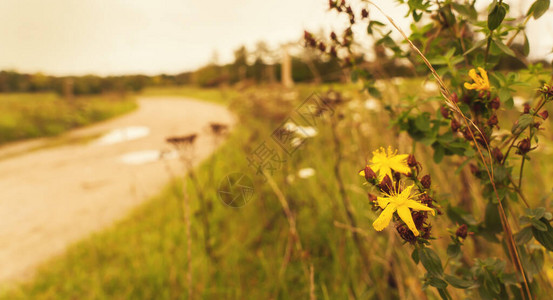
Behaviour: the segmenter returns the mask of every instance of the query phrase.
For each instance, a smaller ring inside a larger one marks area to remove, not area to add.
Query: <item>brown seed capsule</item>
[[[425,193],[420,195],[419,199],[421,203],[431,208],[435,207],[434,206],[433,204],[433,200],[429,195]]]
[[[461,224],[463,225],[459,226],[455,233],[457,237],[464,239],[467,237],[468,233],[468,226],[465,224]]]
[[[379,186],[380,189],[384,192],[388,194],[389,194],[393,187],[393,184],[389,176],[387,175],[386,175],[381,182]]]
[[[544,86],[538,90],[547,97],[545,98],[550,98],[545,100],[550,100],[551,97],[553,97],[553,86],[547,85],[549,84],[544,84]]]
[[[500,105],[500,101],[499,97],[496,97],[492,99],[490,103],[490,107],[493,109],[499,109]]]
[[[330,55],[334,57],[337,57],[337,52],[334,46],[333,45],[330,49]]]
[[[524,109],[524,113],[527,114],[529,113],[530,109],[530,105],[526,103],[523,105]]]
[[[455,103],[458,103],[459,101],[458,95],[454,92],[451,95],[451,101]]]
[[[493,115],[488,119],[487,124],[488,125],[493,127],[494,126],[498,124],[498,120],[497,115],[493,114],[495,115]]]
[[[441,114],[445,119],[449,119],[450,115],[450,111],[449,110],[446,106],[442,106],[440,109]]]
[[[528,153],[531,149],[531,142],[529,138],[525,138],[518,143],[517,147],[520,154],[524,154]]]
[[[367,165],[364,170],[365,179],[370,182],[374,181],[377,177],[377,176],[373,170]]]
[[[490,91],[484,91],[484,90],[479,92],[479,98],[484,99],[489,99],[491,95]]]
[[[422,185],[425,189],[429,189],[431,185],[431,179],[430,175],[424,175],[421,179],[421,181],[420,181]]]
[[[545,121],[548,117],[548,112],[549,111],[545,110],[543,111],[539,114]]]
[[[323,42],[319,42],[318,47],[321,52],[325,52],[326,48],[325,44]]]
[[[492,155],[497,162],[502,162],[504,157],[500,149],[496,147],[492,150]]]
[[[407,159],[407,163],[409,167],[415,167],[419,164],[418,163],[414,155],[410,154],[409,155]]]
[[[377,200],[377,196],[373,195],[375,194],[368,193],[368,195],[369,201],[374,202],[378,201]]]
[[[453,118],[451,121],[451,128],[453,132],[457,132],[461,126],[459,122],[455,119]]]

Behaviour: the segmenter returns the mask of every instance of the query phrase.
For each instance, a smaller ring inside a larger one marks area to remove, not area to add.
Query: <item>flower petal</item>
[[[467,82],[465,82],[464,85],[465,88],[471,90],[472,90],[477,88],[477,84],[475,84],[477,83],[471,84]]]
[[[408,199],[411,194],[411,192],[415,185],[413,184],[409,186],[405,188],[404,188],[400,194],[400,195],[405,198],[403,199]]]
[[[380,231],[381,231],[388,226],[391,220],[396,209],[396,205],[392,203],[387,206],[386,207],[381,213],[377,219],[372,224],[375,230]]]
[[[385,209],[387,205],[391,202],[391,199],[388,197],[377,197],[377,204],[383,209]]]
[[[483,81],[483,83],[489,87],[489,81],[487,73],[484,68],[478,67],[478,69],[480,73],[480,75]]]
[[[434,209],[430,208],[425,205],[414,200],[407,200],[404,205],[409,208],[420,211],[427,211],[431,212],[434,217],[435,213]]]
[[[365,176],[365,172],[363,168],[358,174],[359,174],[359,175],[364,177]]]
[[[468,74],[471,79],[476,83],[478,82],[479,78],[479,76],[477,74],[475,69],[471,69]]]
[[[401,206],[397,208],[397,212],[399,216],[405,223],[415,236],[419,236],[420,233],[418,231],[413,221],[410,209],[406,206]]]
[[[394,170],[400,173],[410,173],[411,171],[410,167],[408,166],[407,161],[408,156],[407,154],[404,154],[400,155],[394,155],[396,156],[390,158],[390,167]]]

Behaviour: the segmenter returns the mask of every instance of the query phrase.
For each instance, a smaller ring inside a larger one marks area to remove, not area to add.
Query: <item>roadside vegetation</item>
[[[200,299],[302,299],[313,289],[318,299],[425,298],[439,296],[434,290],[425,288],[419,280],[420,266],[416,266],[393,229],[382,233],[373,232],[371,223],[377,217],[361,183],[365,180],[357,174],[374,148],[391,144],[402,151],[410,151],[413,144],[406,134],[397,139],[390,126],[383,107],[353,85],[299,85],[293,91],[259,87],[225,93],[235,97],[222,97],[219,91],[188,88],[155,93],[199,97],[204,100],[227,104],[239,119],[239,123],[219,150],[194,171],[197,180],[188,179],[187,190],[192,206],[191,240],[193,296]],[[136,209],[123,221],[70,247],[66,254],[43,265],[33,280],[4,292],[1,299],[96,299],[100,298],[167,299],[183,298],[187,293],[187,242],[182,210],[182,180],[176,179],[158,195]],[[315,127],[317,134],[306,139],[304,144],[290,156],[279,152],[285,161],[270,175],[278,187],[276,191],[249,163],[248,157],[264,141],[276,150],[278,146],[271,140],[271,135],[294,110],[314,92],[331,97],[328,91],[343,91],[332,117],[325,118]],[[477,207],[485,207],[478,182],[459,159],[444,157],[445,164],[432,164],[433,152],[419,146],[414,151],[425,172],[432,175],[432,184],[447,192],[434,197],[443,208],[473,196]],[[223,204],[217,194],[220,181],[232,172],[241,172],[252,178],[255,190],[253,197],[247,205],[236,209]],[[525,187],[529,195],[538,195],[540,190],[553,188],[546,179],[553,175],[553,163],[545,151],[538,151],[527,170],[539,170],[540,177],[527,172],[533,184]],[[397,89],[390,80],[378,84],[389,86],[390,95],[417,95],[422,97],[436,93],[421,79],[407,79]],[[434,233],[445,254],[450,234],[441,220],[433,222]],[[290,234],[290,224],[277,190],[283,194],[295,221],[297,232],[295,237]],[[351,237],[356,232],[369,253],[369,266],[363,265],[358,247]],[[477,255],[482,241],[466,239],[465,247],[472,250],[462,256]],[[345,198],[349,201],[357,226],[353,229],[341,204]],[[206,235],[202,214],[208,214],[211,252],[206,251],[204,239]],[[472,187],[468,190],[452,181],[460,171]],[[485,255],[502,255],[501,248],[486,248]],[[313,168],[312,176],[303,174],[299,170]],[[335,182],[339,176],[343,182],[343,193]],[[296,238],[301,242],[302,252],[297,251]],[[545,269],[550,269],[551,262],[547,257]],[[533,204],[541,200],[531,196]],[[548,272],[544,278],[553,278]]]
[[[108,119],[134,110],[137,106],[132,96],[106,95],[81,96],[70,99],[63,98],[53,93],[15,93],[13,94],[0,94],[0,145],[14,141],[47,136],[55,136],[72,129]]]

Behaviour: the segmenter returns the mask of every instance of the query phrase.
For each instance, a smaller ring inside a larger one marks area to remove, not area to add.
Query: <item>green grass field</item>
[[[358,93],[353,87],[299,85],[292,91],[258,88],[225,93],[215,90],[179,89],[147,91],[146,95],[181,95],[227,104],[238,117],[239,123],[225,144],[195,171],[198,181],[188,180],[187,191],[192,203],[192,294],[195,299],[308,299],[311,292],[319,299],[438,299],[434,288],[424,288],[420,282],[423,272],[410,258],[412,248],[402,242],[392,229],[379,233],[372,229],[371,224],[375,217],[368,200],[363,178],[356,174],[376,147],[392,145],[404,152],[411,152],[412,141],[405,135],[396,136],[390,126],[385,113],[365,109],[366,95]],[[121,222],[70,247],[65,255],[53,259],[41,267],[34,280],[3,291],[1,299],[186,299],[188,294],[185,227],[183,222],[181,181],[177,180],[165,188],[160,194],[136,209]],[[291,155],[281,155],[286,161],[272,175],[276,188],[264,181],[248,163],[248,157],[263,141],[275,148],[270,135],[301,102],[314,92],[319,92],[332,88],[343,90],[348,101],[335,107],[334,117],[321,119],[316,128],[319,133]],[[460,201],[468,193],[474,200],[475,211],[485,206],[478,185],[466,169],[467,180],[474,188],[468,191],[455,183],[458,175],[454,173],[461,162],[451,157],[439,166],[432,164],[432,150],[418,146],[414,153],[423,166],[423,171],[432,174],[433,184],[440,193],[434,196],[442,206]],[[222,204],[217,195],[218,182],[231,172],[241,172],[253,178],[255,193],[250,203],[240,208],[232,208]],[[527,170],[529,183],[524,186],[529,195],[539,195],[545,189],[552,190],[553,163],[548,153],[539,152]],[[344,210],[343,202],[349,202],[357,223],[357,233],[368,254],[368,266],[363,264]],[[482,252],[482,241],[466,241],[466,257],[503,256],[498,244]],[[438,217],[432,220],[438,245],[449,243],[446,228],[455,226]],[[296,223],[297,237],[291,236],[289,223],[278,192],[283,194]],[[402,89],[389,92],[424,96],[419,83],[410,81]],[[205,226],[201,216],[208,211],[211,254],[205,251]],[[311,167],[316,171],[312,177],[300,178],[298,170]],[[449,290],[458,299],[464,298],[459,291]],[[294,241],[301,241],[301,252]],[[542,200],[530,197],[535,204]]]
[[[0,94],[0,145],[12,141],[48,136],[54,136],[74,128],[84,126],[129,112],[137,107],[132,97],[122,97],[111,95],[77,97],[72,100],[66,100],[53,93],[37,94]]]

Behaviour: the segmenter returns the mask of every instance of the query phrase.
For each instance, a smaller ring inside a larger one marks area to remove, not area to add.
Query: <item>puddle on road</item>
[[[134,165],[138,165],[155,162],[161,160],[165,160],[174,159],[178,158],[178,154],[176,151],[168,152],[164,152],[157,150],[146,150],[142,151],[131,152],[120,156],[119,160],[125,164]]]
[[[101,145],[110,145],[133,140],[141,138],[146,136],[150,134],[150,130],[148,127],[140,126],[130,126],[128,127],[120,128],[113,130],[99,138],[94,144]]]

